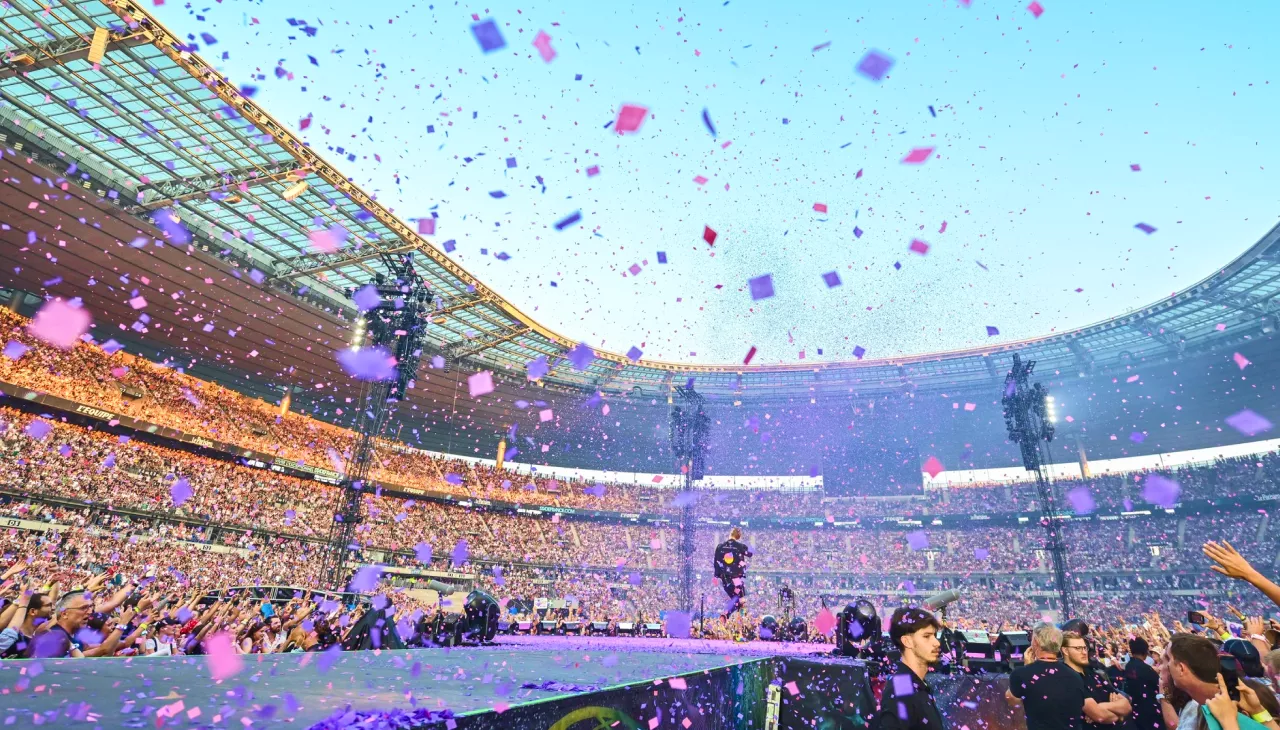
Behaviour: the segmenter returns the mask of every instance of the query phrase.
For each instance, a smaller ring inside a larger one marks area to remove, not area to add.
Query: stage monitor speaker
[[[609,634],[609,623],[606,621],[592,621],[589,626],[588,630],[590,635],[599,636],[604,636]]]
[[[1021,664],[1022,658],[1031,645],[1030,635],[1024,631],[1010,631],[1000,633],[995,642],[995,647],[999,656],[1015,666]]]
[[[646,636],[662,636],[663,632],[663,625],[660,623],[646,623],[643,627],[643,634]]]
[[[638,633],[636,624],[632,622],[619,622],[617,625],[617,634],[634,636]]]

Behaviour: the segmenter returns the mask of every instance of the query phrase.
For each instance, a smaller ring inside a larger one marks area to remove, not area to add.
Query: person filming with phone
[[[1263,707],[1255,691],[1243,682],[1239,661],[1231,655],[1222,655],[1209,639],[1191,634],[1175,634],[1171,639],[1161,669],[1161,681],[1164,697],[1162,707],[1168,727],[1177,730],[1257,730],[1261,728],[1280,730],[1280,725]],[[1179,695],[1186,701],[1180,709],[1172,704]]]

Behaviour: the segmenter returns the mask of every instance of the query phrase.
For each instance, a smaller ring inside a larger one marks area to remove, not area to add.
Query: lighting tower
[[[356,529],[363,519],[362,498],[373,459],[375,440],[381,433],[392,403],[403,399],[417,371],[434,296],[414,267],[411,253],[382,256],[388,275],[378,274],[370,285],[377,295],[376,305],[366,309],[353,328],[352,350],[357,351],[365,346],[384,348],[395,360],[393,377],[363,381],[355,427],[358,436],[346,466],[345,478],[340,487],[320,577],[322,586],[341,592],[347,588],[347,571],[345,564],[349,553],[359,549],[356,539]],[[355,297],[355,289],[348,289],[347,297]]]
[[[1005,380],[1001,402],[1009,440],[1019,445],[1024,468],[1035,473],[1040,502],[1041,522],[1046,532],[1045,548],[1052,560],[1055,580],[1064,620],[1071,617],[1074,603],[1067,562],[1067,548],[1053,487],[1046,470],[1046,459],[1042,457],[1041,447],[1054,439],[1056,417],[1053,412],[1053,399],[1040,383],[1030,384],[1029,378],[1035,366],[1035,360],[1022,361],[1016,352],[1013,356],[1013,365]]]
[[[681,510],[680,531],[680,553],[678,598],[679,610],[691,613],[693,605],[693,556],[696,536],[695,499],[691,493],[694,487],[693,482],[702,480],[705,470],[705,460],[710,419],[704,411],[705,401],[702,395],[695,392],[691,378],[688,385],[675,387],[680,404],[674,406],[671,413],[671,449],[684,475],[684,486],[685,494]]]

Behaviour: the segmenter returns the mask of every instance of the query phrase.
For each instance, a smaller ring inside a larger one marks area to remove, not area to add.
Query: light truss
[[[142,201],[134,205],[123,205],[122,209],[134,215],[139,215],[189,200],[208,197],[215,193],[224,192],[231,196],[247,191],[249,187],[284,181],[300,172],[303,168],[295,161],[289,161],[265,170],[256,167],[235,169],[213,174],[163,181],[151,184],[141,189]]]
[[[73,61],[89,58],[92,42],[79,36],[55,38],[44,43],[10,48],[0,60],[0,80],[56,65],[64,65]],[[151,35],[145,31],[130,31],[128,32],[109,32],[107,38],[107,49],[115,46],[144,44],[151,42]]]

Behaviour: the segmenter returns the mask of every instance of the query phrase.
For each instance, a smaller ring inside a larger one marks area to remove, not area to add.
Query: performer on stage
[[[735,527],[731,530],[729,539],[718,545],[714,554],[714,575],[720,582],[730,600],[724,615],[725,619],[734,612],[744,610],[743,598],[744,594],[744,578],[747,558],[751,557],[752,553],[747,545],[741,542],[742,532],[740,528]]]

